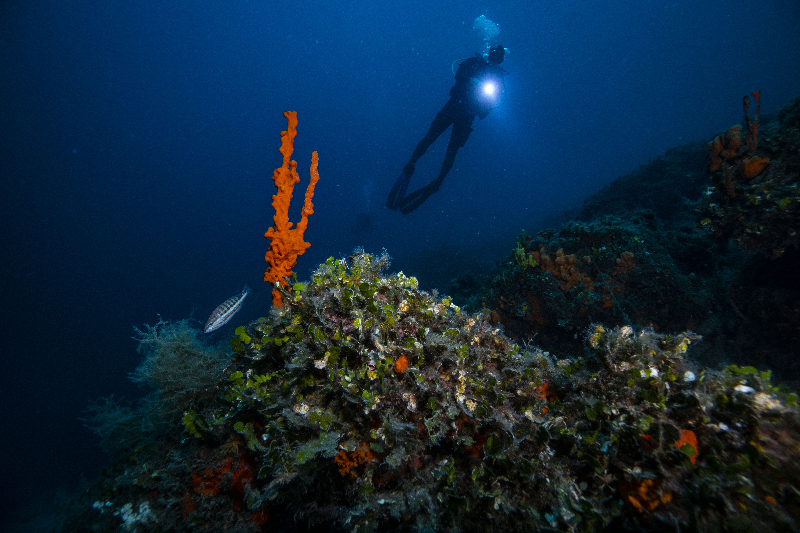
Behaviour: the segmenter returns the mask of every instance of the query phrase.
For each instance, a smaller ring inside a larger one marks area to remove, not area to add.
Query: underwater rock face
[[[234,355],[217,383],[215,399],[198,404],[159,406],[157,394],[143,409],[183,409],[183,435],[168,432],[121,457],[118,467],[86,495],[88,505],[80,518],[98,530],[120,530],[120,509],[148,509],[147,519],[131,526],[137,531],[295,531],[311,527],[347,531],[471,531],[671,529],[691,526],[698,531],[717,531],[722,520],[741,527],[757,521],[763,529],[797,530],[800,478],[793,454],[799,444],[796,396],[770,385],[769,375],[748,367],[714,372],[697,368],[685,360],[688,347],[701,339],[691,332],[667,335],[641,328],[592,326],[582,336],[582,350],[554,355],[535,347],[519,348],[484,314],[466,315],[450,299],[420,291],[414,278],[383,274],[389,260],[358,251],[348,259],[325,261],[306,284],[297,283],[283,294],[284,308],[237,331],[230,344]]]
[[[693,225],[697,217],[688,204],[700,198],[708,184],[708,175],[706,171],[706,159],[707,147],[705,142],[694,142],[670,149],[664,154],[642,165],[638,169],[616,179],[585,200],[581,208],[574,215],[574,219],[585,222],[600,219],[607,215],[626,217],[631,213],[638,210],[652,210],[668,229],[674,229],[686,224]]]
[[[480,301],[489,310],[492,320],[503,325],[507,334],[519,342],[534,342],[544,349],[558,353],[575,353],[582,349],[584,332],[594,323],[648,325],[663,331],[695,330],[706,320],[716,285],[708,282],[713,247],[698,234],[665,232],[660,221],[652,211],[638,211],[625,218],[607,216],[591,222],[570,222],[555,230],[545,230],[532,237],[522,234],[513,255],[501,264]]]
[[[515,247],[487,278],[463,276],[451,283],[451,289],[468,310],[487,310],[495,324],[503,324],[505,333],[519,343],[532,342],[544,349],[557,354],[580,352],[584,330],[594,323],[635,325],[667,332],[687,329],[704,334],[705,341],[694,353],[703,365],[718,367],[726,364],[753,365],[774,370],[776,379],[797,388],[800,383],[800,308],[796,305],[800,294],[800,249],[797,245],[800,198],[800,97],[782,109],[775,121],[759,124],[753,117],[725,131],[708,143],[693,143],[676,148],[609,185],[585,201],[575,220],[531,235],[520,234]]]
[[[742,250],[753,253],[761,253],[778,259],[789,249],[796,249],[800,243],[800,152],[800,97],[779,112],[778,120],[759,128],[757,118],[754,123],[748,116],[746,132],[740,125],[734,126],[709,144],[708,169],[713,184],[705,191],[699,226],[712,231],[718,238],[733,239]],[[720,138],[729,138],[735,143],[732,148],[719,152]]]

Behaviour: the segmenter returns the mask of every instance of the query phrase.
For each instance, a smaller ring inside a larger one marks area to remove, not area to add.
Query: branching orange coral
[[[751,153],[757,148],[758,140],[759,115],[760,111],[760,90],[752,93],[753,98],[756,100],[756,111],[752,121],[748,113],[749,102],[749,98],[746,94],[743,98],[743,103],[745,122],[747,128],[746,137],[746,143],[747,151]]]
[[[273,219],[274,225],[264,234],[270,241],[270,247],[264,258],[269,265],[263,280],[272,284],[279,284],[285,288],[288,284],[287,279],[290,275],[299,255],[303,254],[310,244],[303,240],[308,221],[308,216],[314,213],[312,201],[315,186],[319,178],[318,169],[318,156],[316,151],[312,152],[311,175],[310,182],[306,191],[300,221],[294,229],[288,218],[288,211],[293,192],[294,185],[300,181],[296,168],[297,163],[291,159],[297,124],[296,112],[288,111],[283,114],[288,120],[287,130],[281,133],[281,145],[280,152],[283,157],[282,166],[274,170],[272,178],[278,190],[272,197],[272,205],[275,210]],[[273,292],[273,306],[282,307],[283,303],[280,292],[275,288]]]
[[[334,458],[334,462],[338,465],[340,475],[343,476],[349,475],[354,478],[358,476],[354,470],[363,464],[367,464],[375,459],[375,455],[371,450],[368,443],[364,442],[360,448],[352,452],[340,450]]]

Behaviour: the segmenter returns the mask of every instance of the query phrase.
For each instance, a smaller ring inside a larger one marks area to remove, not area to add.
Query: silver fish
[[[245,284],[243,292],[230,298],[216,308],[211,315],[205,326],[204,332],[208,333],[217,329],[226,324],[241,307],[245,298],[250,292],[250,288]]]

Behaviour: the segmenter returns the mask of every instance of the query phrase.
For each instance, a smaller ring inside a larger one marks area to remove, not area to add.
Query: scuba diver
[[[387,208],[408,214],[420,206],[434,193],[438,191],[445,177],[453,165],[457,151],[465,144],[472,130],[472,124],[477,114],[483,120],[498,103],[503,91],[503,75],[505,71],[499,65],[504,61],[505,49],[501,44],[491,48],[486,59],[478,54],[463,61],[459,66],[455,74],[456,81],[450,92],[450,98],[434,119],[425,137],[420,141],[391,190],[387,202]],[[414,173],[416,163],[433,143],[451,124],[453,126],[445,157],[438,177],[427,185],[407,195],[406,190],[411,177]]]

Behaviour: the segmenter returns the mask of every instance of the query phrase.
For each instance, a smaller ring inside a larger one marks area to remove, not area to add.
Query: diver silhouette
[[[454,164],[456,153],[466,142],[472,130],[472,125],[476,115],[483,120],[498,103],[503,91],[503,80],[504,70],[499,66],[504,60],[505,50],[503,46],[498,45],[491,48],[486,59],[478,54],[463,61],[459,66],[455,74],[456,81],[450,92],[450,98],[434,119],[425,137],[420,141],[391,190],[387,202],[387,208],[408,214],[420,206],[434,193],[438,191],[445,177]],[[427,185],[407,195],[406,192],[410,179],[414,173],[416,163],[439,136],[451,125],[453,126],[445,157],[438,177]]]

